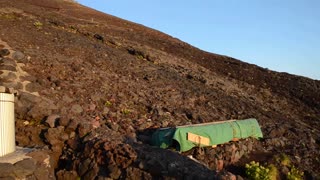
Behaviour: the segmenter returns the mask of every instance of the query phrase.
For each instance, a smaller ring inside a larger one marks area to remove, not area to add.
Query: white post
[[[12,94],[4,93],[0,93],[0,157],[4,156],[15,151],[16,150],[15,137],[15,128],[14,107],[14,95]]]

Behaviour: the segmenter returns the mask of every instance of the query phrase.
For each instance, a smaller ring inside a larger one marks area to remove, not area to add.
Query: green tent
[[[164,148],[172,147],[176,145],[177,150],[184,152],[189,150],[197,146],[202,146],[200,147],[208,146],[212,146],[220,144],[223,144],[236,139],[242,139],[246,138],[253,137],[258,139],[263,137],[260,127],[256,119],[247,119],[245,120],[234,120],[218,122],[199,124],[184,126],[178,126],[174,128],[162,128],[157,130],[152,136],[152,144],[159,147]],[[177,142],[178,144],[173,144]]]

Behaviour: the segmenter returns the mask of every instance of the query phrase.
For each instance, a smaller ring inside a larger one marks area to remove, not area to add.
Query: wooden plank
[[[187,140],[188,140],[192,142],[196,143],[200,145],[200,144],[202,145],[209,146],[210,142],[209,138],[198,135],[188,132],[187,135]]]

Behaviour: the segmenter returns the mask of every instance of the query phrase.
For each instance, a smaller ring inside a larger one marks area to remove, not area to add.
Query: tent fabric
[[[179,145],[178,150],[182,152],[188,151],[194,147],[199,146],[206,146],[201,144],[191,141],[187,139],[187,134],[190,133],[197,135],[200,137],[209,138],[210,141],[209,146],[227,143],[235,138],[240,139],[252,137],[257,139],[263,137],[260,127],[256,119],[245,119],[247,120],[228,121],[220,123],[218,122],[214,123],[210,123],[186,126],[182,126],[174,128],[166,128],[160,129],[155,132],[152,137],[152,144],[159,147],[164,148],[168,148],[174,143],[174,139]]]

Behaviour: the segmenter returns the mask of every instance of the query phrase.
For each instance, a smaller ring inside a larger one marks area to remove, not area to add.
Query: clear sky
[[[160,0],[80,0],[76,0],[82,4],[112,15],[156,29],[170,35],[206,51],[229,56],[254,64],[277,71],[300,75],[320,80],[320,0]]]

